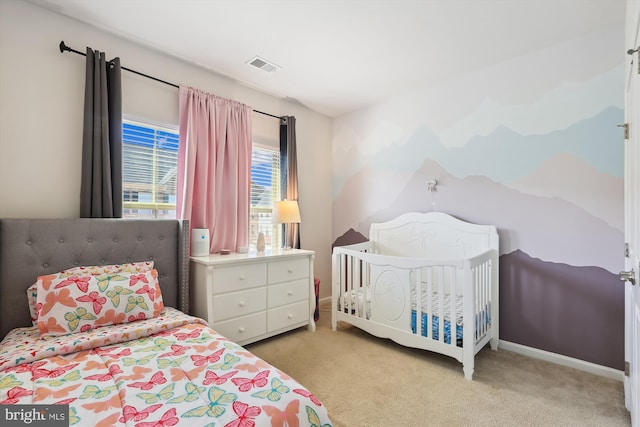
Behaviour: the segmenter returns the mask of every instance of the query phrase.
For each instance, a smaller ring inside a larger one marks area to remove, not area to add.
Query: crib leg
[[[497,338],[492,338],[490,341],[490,345],[492,350],[497,351],[498,349],[499,339]]]
[[[474,371],[474,366],[473,362],[471,363],[465,363],[463,366],[463,368],[465,379],[470,380],[472,380],[473,375]]]
[[[463,353],[463,368],[465,379],[472,380],[473,375],[474,371],[474,359],[473,348],[464,348]]]

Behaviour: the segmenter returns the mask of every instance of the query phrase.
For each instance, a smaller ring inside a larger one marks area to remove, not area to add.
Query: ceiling
[[[279,98],[293,100],[321,113],[334,117],[374,104],[394,95],[425,86],[532,51],[624,23],[625,0],[134,0],[28,0],[33,3],[213,71]],[[246,64],[257,55],[282,68],[270,73]]]

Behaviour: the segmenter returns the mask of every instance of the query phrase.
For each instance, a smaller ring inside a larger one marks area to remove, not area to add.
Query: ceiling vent
[[[251,60],[247,62],[248,64],[267,72],[274,72],[281,68],[281,67],[258,56],[256,56]]]

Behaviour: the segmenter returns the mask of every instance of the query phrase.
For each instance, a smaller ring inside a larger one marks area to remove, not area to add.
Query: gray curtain
[[[282,199],[295,200],[299,202],[298,189],[298,178],[297,155],[296,142],[295,121],[295,117],[291,116],[281,116],[280,133],[281,188]],[[285,228],[289,231],[286,237],[286,242],[293,248],[300,248],[300,237],[299,224],[290,224]]]
[[[80,205],[80,218],[122,218],[122,115],[121,70],[119,57],[107,62],[104,53],[87,48],[84,121]]]

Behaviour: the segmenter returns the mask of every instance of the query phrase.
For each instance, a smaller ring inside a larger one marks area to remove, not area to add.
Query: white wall
[[[142,47],[96,29],[22,1],[2,0],[0,4],[0,154],[0,217],[75,217],[79,216],[80,169],[85,59],[73,53],[59,53],[58,46],[61,40],[74,49],[84,51],[86,46],[106,52],[108,59],[119,55],[123,66],[178,84],[184,84],[250,105],[255,109],[275,115],[290,115],[296,117],[297,130],[302,244],[303,248],[316,251],[316,276],[321,278],[321,296],[329,295],[331,236],[331,154],[332,120],[303,106],[276,98],[156,51]],[[178,92],[175,88],[123,71],[123,110],[126,115],[148,119],[164,124],[178,125]],[[264,117],[255,113],[257,136],[268,139],[275,125],[265,124]]]

